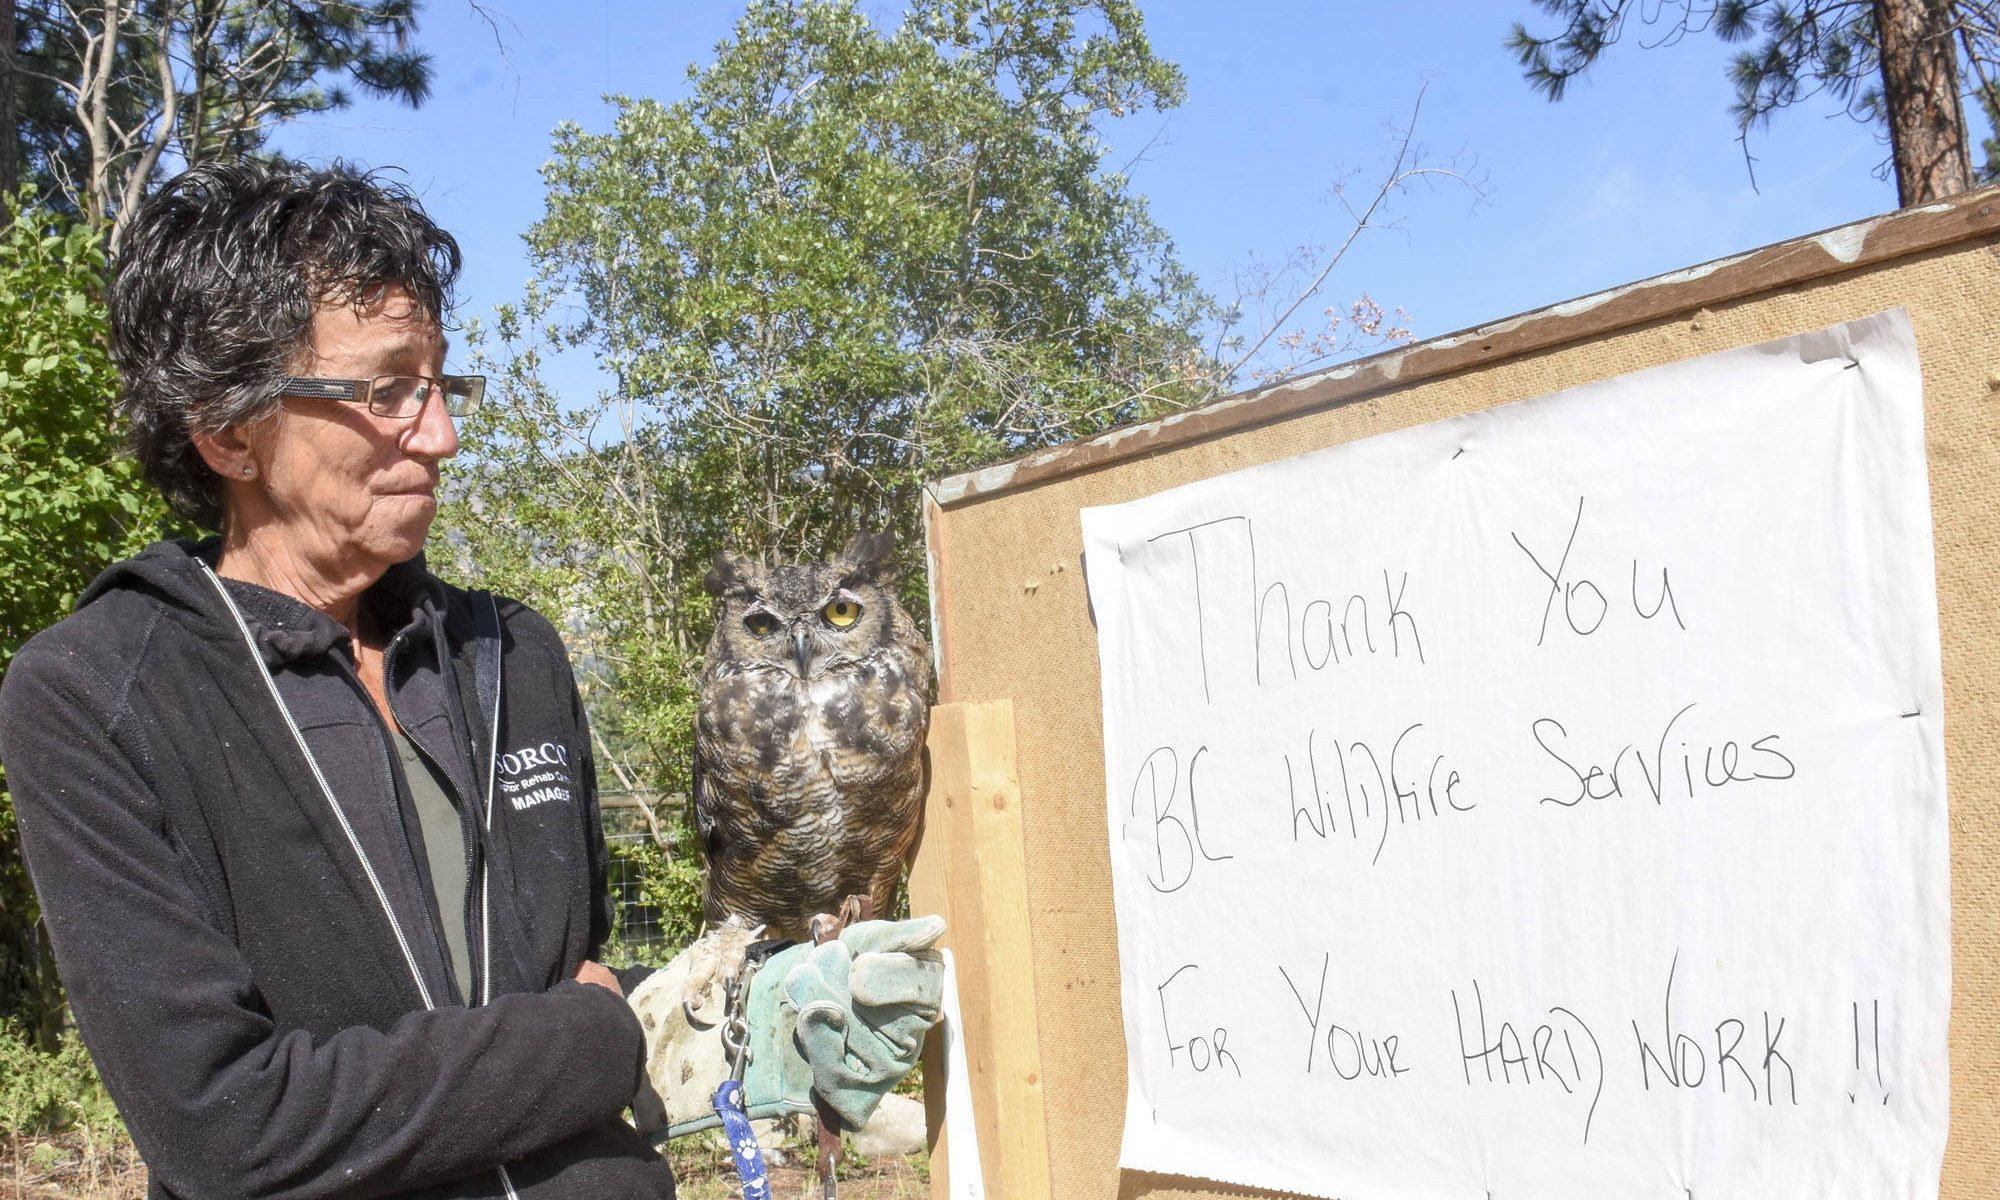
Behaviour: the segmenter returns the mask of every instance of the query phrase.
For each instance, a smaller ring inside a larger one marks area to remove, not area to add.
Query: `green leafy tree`
[[[1908,206],[1962,191],[1973,184],[1960,82],[1966,80],[1990,119],[2000,115],[2000,6],[1980,0],[1675,0],[1659,4],[1622,0],[1533,0],[1560,25],[1545,37],[1516,22],[1508,41],[1532,86],[1555,100],[1634,24],[1657,32],[1648,45],[1669,45],[1702,30],[1746,47],[1733,57],[1728,73],[1736,95],[1731,107],[1747,149],[1747,136],[1779,110],[1823,94],[1858,120],[1887,130],[1900,203]],[[2000,171],[1994,144],[1987,142],[1986,179]]]
[[[1,109],[11,106],[25,178],[36,183],[43,200],[111,228],[112,250],[118,249],[124,218],[167,163],[177,168],[262,152],[271,128],[295,117],[346,107],[353,88],[418,106],[428,97],[432,74],[429,56],[412,48],[420,0],[329,0],[305,5],[284,0],[19,0],[13,4],[12,74],[0,70],[0,86],[12,89]]]
[[[1214,311],[1121,173],[1106,168],[1106,121],[1181,100],[1182,75],[1150,50],[1136,5],[1120,0],[917,0],[896,29],[876,28],[852,2],[755,2],[680,103],[616,96],[611,130],[557,129],[545,215],[526,235],[539,273],[522,304],[502,310],[485,344],[497,379],[446,516],[465,569],[476,569],[569,622],[613,782],[653,796],[687,794],[695,679],[709,615],[700,579],[718,549],[776,558],[823,556],[858,529],[893,529],[907,565],[920,563],[919,494],[923,480],[1082,435],[1210,395],[1216,380],[1199,332]],[[613,382],[596,400],[554,396],[542,375],[547,353],[592,353]],[[921,570],[905,571],[906,598],[923,613]]]
[[[101,295],[105,265],[100,239],[91,228],[31,207],[24,196],[0,210],[0,344],[0,678],[27,637],[67,614],[75,598],[96,571],[157,535],[165,510],[138,476],[136,464],[120,452],[120,433],[109,409],[117,388]],[[40,1046],[54,1049],[62,995],[38,923],[38,911],[22,863],[10,802],[0,773],[0,1015],[18,1019]]]

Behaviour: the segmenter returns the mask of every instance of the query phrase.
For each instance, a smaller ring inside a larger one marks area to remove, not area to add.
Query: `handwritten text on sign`
[[[1949,901],[1938,638],[1918,362],[1907,318],[1896,313],[1304,455],[1083,514],[1089,583],[1101,646],[1108,806],[1130,1081],[1122,1165],[1349,1200],[1407,1197],[1935,1197],[1946,1125]]]

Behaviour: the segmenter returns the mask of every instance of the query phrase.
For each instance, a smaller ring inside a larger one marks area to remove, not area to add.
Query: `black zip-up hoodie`
[[[385,664],[386,688],[398,722],[451,783],[463,818],[471,883],[464,912],[435,911],[418,824],[387,729],[355,676],[346,630],[293,598],[225,580],[285,704],[281,710],[203,561],[214,562],[213,543],[162,543],[100,575],[70,617],[30,641],[13,660],[0,691],[0,748],[27,858],[77,1024],[151,1172],[153,1197],[672,1196],[669,1170],[620,1116],[638,1084],[644,1044],[636,1017],[614,993],[570,978],[609,933],[604,861],[587,727],[560,638],[537,613],[504,600],[498,755],[479,701],[473,597],[441,584],[416,560],[393,569],[363,598],[395,633]],[[439,920],[466,921],[474,978],[455,981],[438,929]],[[329,803],[285,721],[288,708],[338,804]]]

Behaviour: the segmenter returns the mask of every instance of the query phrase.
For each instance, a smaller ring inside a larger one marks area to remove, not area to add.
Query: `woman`
[[[115,348],[142,466],[181,516],[222,532],[201,543],[163,543],[99,576],[72,615],[19,652],[0,692],[0,745],[27,855],[77,1023],[152,1173],[153,1196],[671,1196],[670,1172],[621,1116],[640,1082],[644,1039],[615,977],[592,960],[610,930],[589,738],[562,644],[548,622],[522,606],[442,585],[419,555],[435,513],[440,464],[459,448],[453,418],[478,404],[483,380],[445,375],[444,315],[459,251],[408,194],[339,168],[315,173],[248,163],[195,170],[171,182],[137,215],[110,290]]]

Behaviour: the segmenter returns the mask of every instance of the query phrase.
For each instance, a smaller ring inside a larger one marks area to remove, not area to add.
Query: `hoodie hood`
[[[195,540],[178,539],[154,543],[137,555],[106,568],[87,587],[76,604],[79,611],[110,594],[128,590],[149,592],[182,614],[189,624],[231,641],[239,637],[234,620],[205,577],[204,564],[212,570],[220,558],[220,536]],[[349,633],[342,625],[294,597],[243,581],[224,578],[223,583],[243,613],[266,665],[275,668],[296,659],[322,654],[348,641]],[[444,587],[428,573],[421,555],[392,567],[363,596],[389,629],[399,629],[417,619],[428,629],[444,609]]]

